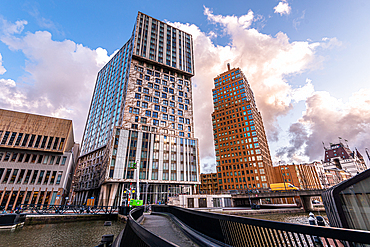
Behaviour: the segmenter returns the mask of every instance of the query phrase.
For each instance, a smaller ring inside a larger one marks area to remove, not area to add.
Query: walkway
[[[142,222],[141,221],[142,226],[151,232],[177,245],[183,247],[194,247],[199,246],[194,243],[179,230],[178,228],[168,217],[160,215],[156,215],[144,214],[144,218]]]

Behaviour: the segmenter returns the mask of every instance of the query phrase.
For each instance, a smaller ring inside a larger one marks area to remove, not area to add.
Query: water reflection
[[[290,214],[284,213],[282,214],[275,214],[255,215],[249,215],[244,217],[246,217],[269,220],[283,222],[299,224],[304,224],[309,225],[308,218],[309,217],[308,213],[302,213]],[[321,212],[317,212],[316,211],[315,216],[317,216],[321,215],[326,221],[327,219],[326,213]]]
[[[125,224],[118,221],[112,221],[112,226],[103,226],[104,221],[82,221],[80,222],[76,222],[52,224],[25,226],[12,231],[8,230],[4,230],[0,231],[0,246],[8,246],[12,247],[25,246],[94,246],[100,244],[101,236],[107,234],[114,234],[115,238],[124,228]]]

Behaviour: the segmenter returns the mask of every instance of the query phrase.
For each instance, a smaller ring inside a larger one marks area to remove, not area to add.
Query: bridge
[[[165,234],[161,234],[171,227],[164,225],[158,221],[157,227],[150,227],[150,222],[145,222],[153,220],[145,214],[143,207],[136,208],[131,211],[128,217],[128,221],[126,227],[115,240],[112,245],[113,247],[134,246],[161,246],[165,247],[184,246],[211,246],[215,247],[222,246],[224,247],[235,246],[320,246],[324,247],[333,246],[339,247],[362,246],[368,246],[370,243],[370,236],[369,232],[356,230],[296,224],[263,220],[234,216],[203,212],[172,206],[152,206],[152,215],[160,216],[172,222],[174,226],[191,240],[187,245],[177,244]],[[162,233],[158,233],[157,229],[162,228]]]
[[[239,192],[235,194],[232,194],[232,198],[235,206],[244,206],[248,205],[252,202],[257,200],[271,198],[282,198],[299,197],[301,201],[303,207],[306,212],[314,211],[312,203],[311,197],[316,196],[320,196],[326,190],[320,189],[316,189],[314,190],[296,190],[274,191],[259,191],[255,190],[250,192],[246,191]]]

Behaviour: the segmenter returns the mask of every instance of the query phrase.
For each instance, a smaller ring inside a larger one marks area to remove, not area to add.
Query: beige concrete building
[[[75,161],[75,159],[78,155],[79,145],[74,143],[72,120],[55,118],[0,109],[0,206],[8,210],[13,210],[21,204],[60,204],[64,203],[70,189]]]

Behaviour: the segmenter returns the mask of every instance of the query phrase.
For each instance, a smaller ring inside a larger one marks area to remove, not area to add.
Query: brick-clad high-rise
[[[268,145],[261,115],[257,108],[252,90],[245,76],[239,68],[231,69],[228,63],[228,70],[214,78],[215,87],[213,91],[214,111],[212,115],[215,148],[217,165],[218,179],[218,186],[220,190],[256,189],[268,188],[271,180],[270,175],[272,164]]]

